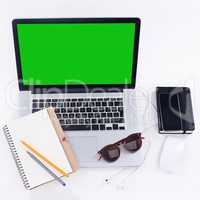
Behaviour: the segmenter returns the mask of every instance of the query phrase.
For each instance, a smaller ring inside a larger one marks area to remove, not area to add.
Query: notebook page
[[[16,148],[24,169],[26,175],[28,179],[29,183],[32,188],[49,181],[53,180],[53,178],[27,154],[24,147],[20,142],[20,140],[23,140],[32,145],[32,146],[60,168],[68,172],[72,172],[70,164],[65,155],[62,147],[57,136],[53,126],[48,115],[47,110],[43,110],[32,114],[16,120],[7,125],[12,136]],[[43,163],[47,166],[54,172],[59,176],[62,176],[44,162]]]

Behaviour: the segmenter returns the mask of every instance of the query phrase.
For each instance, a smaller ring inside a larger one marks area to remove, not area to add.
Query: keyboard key
[[[107,130],[112,130],[112,127],[106,127]]]
[[[71,108],[72,107],[75,107],[77,105],[75,104],[77,103],[74,102],[70,103]]]
[[[100,130],[105,130],[105,125],[103,124],[100,125]]]
[[[111,112],[111,108],[110,107],[106,107],[106,112]]]
[[[60,113],[60,109],[56,108],[55,110],[54,108],[55,113]]]
[[[69,107],[69,103],[67,102],[66,102],[62,105],[65,107]]]
[[[92,108],[93,113],[94,112],[98,112],[98,108],[97,107],[93,107],[95,108]]]
[[[119,118],[118,124],[119,123],[124,123],[124,118]]]
[[[116,106],[119,106],[120,104],[121,103],[117,101],[113,104]]]
[[[79,108],[74,108],[74,112],[79,112]]]
[[[123,106],[123,102],[119,102],[119,106]]]
[[[60,120],[60,123],[61,125],[65,123],[65,121],[64,120]]]
[[[97,123],[97,119],[92,119],[91,123],[92,121],[92,124],[96,124]]]
[[[124,123],[124,118],[112,118],[111,121],[111,123]]]
[[[71,101],[77,101],[77,99],[71,99]]]
[[[102,102],[102,106],[107,106],[107,102]]]
[[[72,111],[72,108],[68,108],[67,111],[69,113],[73,112]]]
[[[64,104],[62,103],[57,103],[57,107],[63,107]]]
[[[71,119],[68,119],[66,120],[65,121],[66,124],[71,124]]]
[[[63,116],[61,114],[57,114],[57,118],[61,118]]]
[[[117,130],[118,128],[118,124],[113,124],[113,130]]]
[[[33,99],[32,102],[38,102],[38,99]]]
[[[126,128],[123,126],[118,128],[121,130],[124,130]]]
[[[113,107],[111,108],[112,112],[117,112],[117,107]]]
[[[39,111],[41,109],[32,109],[32,113]]]
[[[51,105],[52,107],[56,107],[56,103],[52,103]]]
[[[105,118],[104,121],[104,123],[110,123],[110,119],[109,118]]]
[[[72,124],[77,124],[78,122],[78,120],[76,119],[72,119]]]
[[[94,107],[95,105],[95,103],[93,102],[89,102],[88,106],[90,107]]]
[[[69,118],[74,118],[74,114],[72,113],[70,113],[69,116]]]
[[[75,116],[76,118],[80,118],[81,116],[81,114],[80,113],[76,113]]]
[[[98,123],[101,124],[99,123],[103,123],[103,119],[98,119]]]
[[[113,102],[108,102],[109,107],[110,106],[113,106]]]
[[[87,109],[86,107],[86,112],[91,112],[92,110],[92,109],[88,107]]]
[[[38,104],[37,103],[33,103],[32,106],[32,108],[37,108],[38,106]]]
[[[85,108],[80,108],[80,112],[85,112]]]
[[[90,119],[85,119],[85,124],[90,124]]]
[[[112,117],[112,113],[107,113],[107,117]]]
[[[91,130],[91,126],[89,125],[65,125],[61,127],[64,129],[63,130],[67,131],[74,130]]]
[[[82,106],[82,102],[77,102],[77,107],[81,107]]]
[[[101,113],[101,117],[103,118],[106,117],[106,113]]]
[[[43,108],[44,107],[44,103],[39,103],[39,108]]]
[[[63,114],[63,118],[68,118],[68,114]]]
[[[113,118],[109,121],[111,121],[111,123],[117,123],[118,122],[116,118]],[[116,122],[115,120],[116,119]]]
[[[101,102],[96,102],[96,106],[101,106]]]
[[[95,118],[100,118],[100,113],[96,113],[94,114]]]
[[[51,104],[49,103],[45,103],[45,106],[46,108],[51,106]]]
[[[123,107],[118,107],[118,111],[120,112],[123,111]]]
[[[68,111],[64,108],[61,108],[61,113],[66,113]]]
[[[79,119],[79,124],[84,124],[84,119]]]
[[[119,113],[115,112],[117,113],[113,113],[114,118],[115,117],[119,117]]]
[[[87,118],[87,113],[82,113],[81,117],[82,115],[82,118]]]
[[[99,110],[99,112],[104,112],[106,110],[102,107],[100,107]]]
[[[94,114],[92,113],[88,113],[88,117],[91,118],[93,118]]]
[[[99,126],[97,125],[92,125],[92,130],[99,130]]]
[[[88,102],[83,102],[82,106],[83,104],[83,107],[88,107]]]

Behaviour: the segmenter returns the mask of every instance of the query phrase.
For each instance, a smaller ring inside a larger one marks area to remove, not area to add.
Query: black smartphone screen
[[[161,114],[161,118],[162,122],[163,130],[171,131],[176,130],[180,130],[182,129],[182,125],[180,113],[180,106],[178,96],[177,94],[173,95],[172,95],[165,93],[161,93],[160,96],[160,102]]]

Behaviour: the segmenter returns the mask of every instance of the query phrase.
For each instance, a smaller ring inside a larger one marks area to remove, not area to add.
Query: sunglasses
[[[144,139],[144,137],[141,137],[141,133],[134,133],[123,139],[113,144],[108,145],[102,148],[98,153],[100,155],[99,160],[102,158],[107,161],[110,162],[116,161],[120,156],[120,150],[119,146],[122,145],[123,145],[125,149],[132,153],[135,152],[141,148],[142,144],[142,139]]]

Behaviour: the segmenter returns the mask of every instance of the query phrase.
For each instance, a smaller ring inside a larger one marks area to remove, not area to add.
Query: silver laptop
[[[117,141],[134,132],[139,132],[137,114],[135,110],[136,106],[133,89],[135,88],[140,24],[139,18],[74,18],[72,19],[17,19],[13,20],[13,28],[19,87],[20,91],[27,91],[31,92],[31,101],[30,108],[32,112],[49,107],[54,107],[55,111],[63,129],[70,138],[79,162],[80,166],[88,167],[93,166],[116,166],[139,165],[142,161],[142,153],[138,152],[133,155],[128,154],[120,157],[119,161],[111,164],[97,160],[97,151],[106,145]]]

